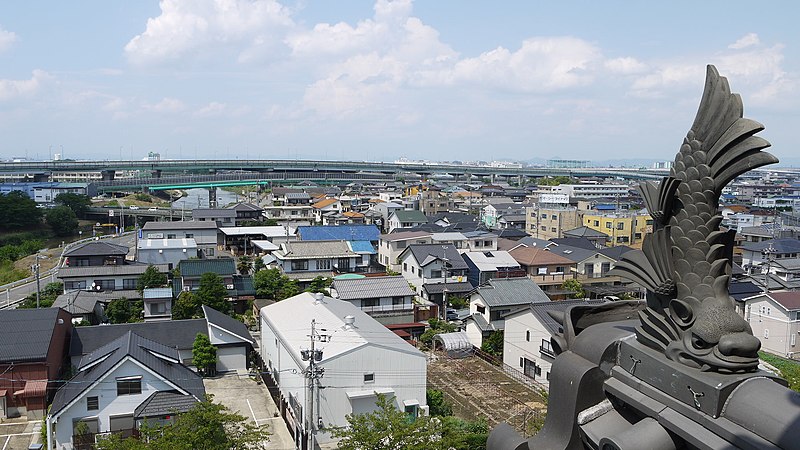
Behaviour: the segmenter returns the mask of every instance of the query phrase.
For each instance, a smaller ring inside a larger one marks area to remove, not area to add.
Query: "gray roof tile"
[[[57,325],[57,318],[60,308],[45,308],[43,309],[30,309],[0,310],[0,362],[16,362],[42,360],[46,358],[54,331]]]
[[[101,241],[92,241],[76,247],[64,253],[64,257],[89,256],[104,256],[108,255],[119,256],[124,256],[128,254],[130,248],[124,246]]]
[[[369,277],[357,279],[346,279],[334,280],[332,286],[336,291],[340,299],[345,300],[362,299],[401,296],[413,296],[414,292],[409,285],[405,278],[401,276],[388,276],[384,277]]]
[[[183,349],[191,349],[195,338],[198,333],[208,334],[206,319],[190,319],[188,320],[176,320],[156,322],[144,322],[125,324],[90,326],[73,328],[70,344],[70,356],[79,356],[88,354],[108,343],[131,331],[139,335],[172,348]]]
[[[231,317],[203,304],[202,309],[208,323],[216,326],[240,337],[250,341],[252,344],[253,340],[245,324]]]
[[[205,273],[211,272],[221,276],[226,275],[231,275],[236,273],[235,261],[231,258],[218,258],[215,259],[181,260],[178,265],[179,270],[182,277],[195,277],[200,276]]]
[[[476,293],[482,297],[488,306],[492,307],[499,306],[508,306],[550,302],[550,299],[534,281],[528,278],[510,278],[506,279],[491,279],[485,284],[476,289]]]

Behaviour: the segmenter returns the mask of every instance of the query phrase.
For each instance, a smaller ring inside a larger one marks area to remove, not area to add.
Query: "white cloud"
[[[278,43],[286,28],[293,25],[288,9],[274,0],[194,0],[189,2],[177,0],[161,0],[161,15],[148,19],[145,31],[132,39],[125,47],[126,54],[131,62],[144,65],[183,60],[202,60],[213,61],[232,53],[238,62],[247,62],[258,58]]]
[[[162,100],[155,104],[144,104],[143,109],[159,113],[174,113],[179,112],[185,109],[185,106],[183,102],[174,98],[166,97],[162,99]]]
[[[632,57],[621,57],[604,61],[604,67],[613,73],[625,75],[634,74],[644,73],[648,68],[648,65]]]
[[[214,102],[210,102],[210,103],[202,107],[194,113],[195,116],[202,117],[206,117],[217,116],[224,113],[227,108],[224,103]]]
[[[17,35],[13,32],[5,30],[0,27],[0,53],[7,50],[18,40]]]
[[[753,46],[760,44],[760,39],[756,33],[749,33],[739,39],[734,43],[729,45],[728,48],[733,49],[741,49]]]
[[[26,80],[18,80],[0,79],[0,101],[8,101],[18,98],[31,96],[37,94],[47,82],[51,81],[54,78],[46,72],[38,69],[33,71],[30,79]]]

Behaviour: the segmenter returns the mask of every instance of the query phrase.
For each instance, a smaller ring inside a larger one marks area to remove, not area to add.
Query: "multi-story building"
[[[221,237],[216,221],[185,221],[163,222],[151,222],[146,223],[142,229],[142,237],[145,239],[194,239],[197,246],[198,257],[205,258],[215,257],[218,249],[222,246]]]
[[[745,318],[751,326],[754,335],[760,338],[763,350],[788,358],[798,359],[800,355],[800,346],[798,346],[798,334],[800,334],[800,291],[788,291],[786,292],[774,292],[759,294],[743,300],[745,304]]]
[[[571,230],[579,227],[581,223],[578,211],[576,207],[566,206],[553,206],[540,205],[526,208],[526,229],[527,233],[535,238],[546,240],[564,237],[564,231]]]
[[[431,233],[426,231],[407,231],[380,235],[378,250],[378,263],[386,267],[386,269],[395,272],[401,272],[402,265],[399,260],[400,255],[410,244],[428,244],[432,243]]]
[[[642,241],[645,235],[653,231],[653,221],[651,216],[645,212],[629,213],[618,212],[614,213],[608,213],[586,212],[582,219],[583,225],[609,235],[610,237],[608,244],[612,246],[622,244],[637,247],[641,246]]]

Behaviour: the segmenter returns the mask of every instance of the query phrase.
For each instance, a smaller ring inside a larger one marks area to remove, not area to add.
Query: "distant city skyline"
[[[714,64],[743,98],[746,116],[766,125],[763,133],[784,165],[800,165],[799,137],[794,133],[800,105],[800,35],[794,22],[800,8],[792,2],[776,2],[758,9],[736,2],[547,2],[367,1],[177,0],[126,2],[117,0],[102,2],[0,2],[0,159],[19,157],[47,159],[57,152],[74,159],[141,159],[156,151],[165,159],[310,159],[392,161],[401,158],[441,161],[524,161],[556,158],[598,161],[629,160],[671,161],[693,119],[702,92],[706,64]]]

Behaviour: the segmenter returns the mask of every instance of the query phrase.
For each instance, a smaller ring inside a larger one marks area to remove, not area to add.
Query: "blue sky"
[[[743,97],[746,115],[767,125],[762,135],[773,143],[772,152],[788,164],[800,164],[796,128],[800,101],[799,33],[796,22],[800,9],[795,2],[774,2],[755,11],[752,3],[715,1],[699,2],[496,2],[461,0],[393,1],[315,1],[227,0],[0,2],[0,158],[19,156],[46,159],[52,151],[73,158],[140,159],[153,150],[168,158],[309,158],[389,161],[399,158],[442,160],[524,160],[555,157],[600,160],[641,158],[671,160],[693,119],[702,89],[706,63],[713,63]]]

